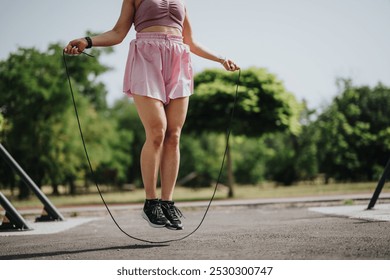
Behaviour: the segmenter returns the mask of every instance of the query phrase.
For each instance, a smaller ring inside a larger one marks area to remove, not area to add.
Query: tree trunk
[[[29,187],[21,180],[19,180],[18,185],[19,190],[18,199],[22,200],[24,199],[28,199],[30,197],[31,193]]]
[[[76,195],[76,187],[75,183],[73,179],[69,178],[68,181],[70,189],[70,191],[69,192],[71,196]]]
[[[59,187],[60,186],[56,183],[52,183],[52,195],[58,196],[60,195],[59,190],[58,186]]]
[[[227,172],[228,180],[227,185],[229,190],[228,191],[228,198],[233,198],[234,196],[234,177],[232,165],[232,160],[231,156],[230,145],[228,141],[227,144]]]

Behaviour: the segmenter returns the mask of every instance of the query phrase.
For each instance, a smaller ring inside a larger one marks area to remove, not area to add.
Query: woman
[[[72,40],[65,48],[65,53],[76,55],[93,46],[98,47],[111,46],[121,43],[126,36],[133,23],[137,32],[136,39],[131,42],[124,78],[124,92],[133,98],[140,118],[145,129],[146,139],[141,154],[141,170],[146,196],[142,217],[153,227],[165,227],[169,229],[178,230],[183,228],[181,220],[182,215],[179,209],[174,205],[173,194],[178,174],[180,158],[179,143],[182,128],[186,117],[189,99],[193,91],[193,82],[190,52],[207,59],[221,63],[226,70],[233,71],[240,69],[232,60],[222,58],[204,48],[194,40],[190,23],[186,9],[181,0],[123,0],[121,12],[117,22],[113,29],[100,35]],[[158,176],[160,172],[161,190],[161,199],[158,199],[156,188]]]

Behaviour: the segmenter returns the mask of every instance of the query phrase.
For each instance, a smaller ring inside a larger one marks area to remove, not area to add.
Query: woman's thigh
[[[148,97],[137,95],[133,96],[137,111],[145,130],[147,138],[149,133],[161,133],[165,134],[167,127],[167,119],[163,103],[159,100]]]
[[[187,114],[189,101],[189,97],[182,97],[184,98],[171,99],[170,103],[165,107],[165,111],[167,120],[167,133],[180,133],[181,130],[184,124]]]
[[[171,100],[167,106],[165,107],[165,111],[167,119],[168,130],[173,129],[180,129],[183,127],[187,114],[188,109],[189,97],[181,97],[183,98],[171,99]]]

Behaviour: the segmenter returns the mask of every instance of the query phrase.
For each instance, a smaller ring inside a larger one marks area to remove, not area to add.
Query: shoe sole
[[[165,227],[170,230],[183,230],[183,226],[174,226],[171,224],[167,225]]]
[[[164,225],[154,224],[152,223],[144,212],[142,212],[142,216],[148,223],[151,227],[156,228],[162,228],[167,226],[165,223]]]

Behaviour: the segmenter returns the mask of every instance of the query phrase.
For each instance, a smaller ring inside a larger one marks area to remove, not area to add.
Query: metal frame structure
[[[65,220],[64,218],[46,196],[39,188],[34,182],[27,174],[19,165],[8,152],[0,142],[0,154],[11,168],[20,176],[23,181],[33,192],[44,205],[43,213],[41,217],[37,217],[36,221],[61,221]]]
[[[373,209],[381,192],[386,181],[386,179],[389,179],[390,177],[390,158],[386,165],[383,173],[378,183],[375,191],[369,203],[367,210],[369,210]]]
[[[0,192],[0,205],[4,208],[5,212],[5,216],[4,216],[2,224],[0,226],[0,231],[7,230],[31,230],[24,219],[23,218],[12,205],[4,195]]]

